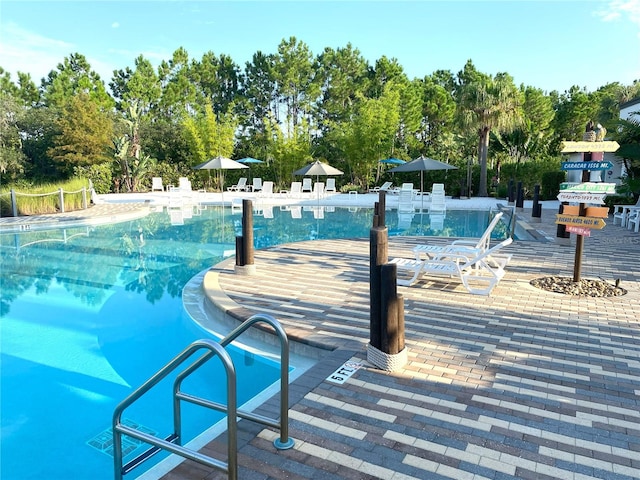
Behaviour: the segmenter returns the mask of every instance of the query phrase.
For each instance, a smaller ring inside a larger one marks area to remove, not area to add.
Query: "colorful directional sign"
[[[618,142],[612,141],[593,142],[581,141],[577,142],[565,141],[562,143],[562,147],[561,153],[572,153],[595,152],[614,152],[618,150],[619,146]]]
[[[567,225],[565,230],[568,232],[587,237],[591,237],[591,229],[589,228],[582,227],[570,225]]]
[[[612,163],[608,161],[601,161],[603,162],[595,161],[589,162],[562,162],[561,166],[562,170],[588,170],[592,171],[601,170],[605,170],[609,169],[613,167]]]
[[[574,226],[593,229],[599,230],[604,228],[606,224],[602,218],[594,217],[587,217],[575,215],[560,214],[556,214],[556,224],[561,224]]]
[[[597,204],[601,205],[604,204],[604,200],[606,193],[575,192],[564,190],[558,194],[557,199],[561,202],[572,202],[593,204]]]
[[[564,192],[581,192],[596,193],[615,194],[616,183],[597,183],[589,182],[577,184],[568,182],[564,182],[560,184],[560,190]]]

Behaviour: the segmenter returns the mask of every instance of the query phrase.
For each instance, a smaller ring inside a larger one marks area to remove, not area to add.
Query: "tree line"
[[[293,171],[314,160],[322,160],[346,172],[339,182],[363,190],[380,180],[382,158],[394,157],[407,160],[424,155],[461,167],[451,180],[463,182],[468,164],[474,163],[474,193],[486,197],[490,188],[503,181],[501,167],[536,162],[559,165],[562,140],[581,140],[587,122],[601,123],[615,137],[631,145],[640,143],[638,122],[619,121],[620,105],[640,96],[640,80],[630,85],[610,83],[593,92],[575,86],[564,92],[546,92],[533,86],[515,84],[508,72],[489,74],[478,71],[470,59],[457,74],[442,69],[422,78],[409,79],[396,59],[382,56],[372,66],[351,44],[314,55],[305,43],[293,37],[282,40],[274,54],[257,51],[242,68],[226,54],[205,53],[200,60],[190,58],[185,48],[179,48],[156,68],[141,54],[131,67],[115,70],[107,86],[80,53],[70,54],[37,85],[29,75],[18,71],[16,81],[0,66],[0,182],[26,185],[78,176],[91,179],[99,193],[147,190],[152,176],[161,176],[170,184],[182,175],[192,178],[197,186],[220,188],[191,167],[219,154],[230,158],[253,157],[265,161],[256,171],[282,187],[291,184]],[[629,174],[627,185],[640,178],[640,154],[632,148],[624,148]]]

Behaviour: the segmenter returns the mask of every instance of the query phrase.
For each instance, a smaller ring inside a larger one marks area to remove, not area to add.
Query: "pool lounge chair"
[[[469,293],[480,295],[489,295],[506,273],[504,269],[511,258],[511,254],[502,254],[497,252],[512,243],[512,238],[508,238],[488,250],[474,254],[451,254],[446,258],[434,260],[430,259],[419,261],[414,259],[394,258],[389,262],[396,265],[398,270],[397,285],[411,286],[420,278],[427,275],[457,277]],[[412,274],[410,279],[400,278],[400,272]]]
[[[325,194],[325,186],[324,182],[315,182],[313,188],[312,197],[320,199],[320,198],[324,198]]]
[[[310,178],[303,178],[302,187],[302,193],[311,193],[313,190],[312,183],[312,179]]]
[[[337,193],[336,188],[335,182],[335,178],[327,178],[325,190],[325,193]]]
[[[490,248],[491,236],[493,231],[503,215],[503,212],[497,212],[479,239],[462,239],[456,240],[446,245],[418,245],[412,249],[418,261],[431,258],[436,259],[444,257],[449,253],[457,254],[462,253],[471,254],[484,252]]]
[[[164,191],[164,189],[163,182],[161,177],[152,177],[152,189],[151,187],[152,192],[157,191]]]
[[[392,183],[391,181],[387,181],[380,186],[373,187],[373,188],[368,190],[369,193],[378,193],[382,191],[388,192],[393,189],[392,187]]]
[[[413,204],[414,194],[413,183],[403,183],[399,191],[398,202],[398,213],[413,213],[415,210]]]
[[[261,178],[259,177],[255,177],[257,178],[253,178],[252,183],[252,187],[251,187],[253,192],[259,192],[261,191],[263,187],[263,183]]]
[[[292,182],[291,185],[288,195],[291,198],[300,198],[302,195],[302,182]]]
[[[273,197],[273,187],[274,183],[271,181],[265,181],[262,185],[261,189],[257,192],[256,197],[259,198],[269,198]]]
[[[232,185],[227,188],[227,191],[234,191],[238,192],[247,190],[247,179],[246,177],[242,177],[238,180],[238,184]]]

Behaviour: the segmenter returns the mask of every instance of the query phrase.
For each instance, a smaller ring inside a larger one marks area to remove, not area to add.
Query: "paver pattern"
[[[400,372],[384,372],[366,363],[366,345],[369,340],[369,239],[304,242],[255,251],[256,276],[235,275],[231,260],[205,274],[228,299],[223,308],[239,320],[257,312],[274,314],[295,341],[331,348],[312,369],[293,383],[290,398],[290,435],[297,443],[292,450],[276,451],[271,443],[278,433],[241,420],[240,479],[584,479],[640,479],[640,236],[613,224],[585,239],[581,277],[616,281],[629,292],[624,296],[607,298],[571,297],[533,288],[528,282],[537,277],[554,275],[573,276],[575,245],[560,245],[552,240],[556,232],[552,214],[545,212],[549,219],[536,227],[552,242],[516,242],[507,248],[513,255],[507,274],[490,297],[468,294],[457,279],[428,278],[411,287],[398,287],[405,304],[405,335],[409,362]],[[163,479],[219,479],[227,476],[186,461]],[[327,377],[347,360],[363,363],[362,367],[341,386],[327,381]],[[412,256],[410,248],[422,239],[391,237],[388,256]],[[224,443],[219,438],[203,450],[210,454],[224,452]],[[260,410],[277,416],[277,397],[262,405]],[[442,239],[429,239],[435,243],[447,243]]]

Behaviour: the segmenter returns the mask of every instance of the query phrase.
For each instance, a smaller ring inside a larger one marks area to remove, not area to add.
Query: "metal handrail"
[[[280,429],[280,438],[274,441],[274,446],[278,449],[288,449],[293,447],[294,441],[288,438],[288,386],[289,348],[288,339],[284,330],[274,317],[264,314],[255,314],[235,329],[219,343],[208,339],[199,340],[193,343],[131,394],[116,407],[112,421],[114,455],[114,475],[116,480],[121,480],[123,476],[161,450],[165,450],[213,468],[227,472],[229,480],[237,480],[238,471],[237,460],[237,417],[243,418]],[[236,372],[232,359],[224,348],[250,327],[259,322],[263,322],[272,326],[280,339],[281,347],[281,409],[280,421],[248,412],[237,411]],[[204,349],[208,350],[184,370],[177,375],[174,384],[174,433],[163,439],[136,430],[121,423],[122,414],[126,409],[197,352]],[[180,400],[187,401],[205,407],[226,412],[227,420],[228,457],[226,463],[181,446],[181,429]],[[216,355],[220,357],[227,374],[227,405],[186,394],[180,390],[182,381]],[[151,448],[123,466],[122,439],[123,434],[150,444]]]
[[[250,327],[261,322],[269,324],[275,331],[280,341],[280,364],[281,368],[280,377],[280,421],[241,410],[237,412],[238,417],[254,421],[280,430],[280,438],[274,441],[275,448],[283,450],[291,448],[294,444],[293,440],[288,437],[288,400],[289,378],[289,342],[285,331],[275,318],[266,314],[255,314],[233,330],[219,343],[225,347],[235,340]],[[179,408],[178,399],[197,403],[193,398],[182,393],[180,389],[182,382],[201,365],[206,362],[210,354],[206,354],[177,376],[174,382],[174,408]],[[224,405],[214,402],[207,402],[207,407],[226,412]],[[180,436],[181,425],[174,425],[175,431]]]

